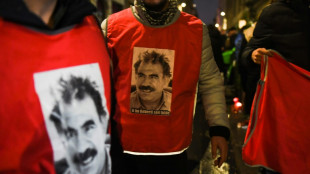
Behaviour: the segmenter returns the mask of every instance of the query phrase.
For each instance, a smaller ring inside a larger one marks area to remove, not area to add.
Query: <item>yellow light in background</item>
[[[180,11],[184,11],[181,9],[183,9],[181,5],[178,5],[178,8]]]
[[[246,20],[242,19],[240,21],[239,19],[238,25],[239,29],[240,29],[247,24]]]
[[[227,30],[227,19],[225,18],[224,17],[223,22],[222,29],[225,30]]]
[[[219,26],[218,22],[217,24],[216,22],[215,27],[218,28]]]
[[[220,14],[221,16],[225,16],[226,15],[225,12],[222,11]]]
[[[181,7],[183,8],[186,7],[186,3],[182,2],[184,3],[181,3]]]

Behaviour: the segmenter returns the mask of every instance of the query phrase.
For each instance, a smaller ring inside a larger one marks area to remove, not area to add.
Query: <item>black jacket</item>
[[[251,56],[252,53],[255,49],[260,48],[273,49],[277,51],[281,54],[290,62],[305,69],[310,70],[310,40],[309,35],[310,29],[309,25],[310,21],[309,13],[309,1],[301,0],[296,0],[291,2],[293,3],[288,3],[283,0],[279,0],[281,1],[273,3],[265,8],[262,12],[260,16],[253,34],[253,38],[249,42],[242,55],[242,62],[250,69],[252,69],[253,74],[255,70],[259,72],[259,65],[257,65],[252,61]]]

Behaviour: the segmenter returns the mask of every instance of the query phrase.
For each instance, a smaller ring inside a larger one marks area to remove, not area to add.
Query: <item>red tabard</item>
[[[263,166],[281,173],[281,174],[304,173],[309,173],[310,169],[310,129],[309,125],[310,119],[310,115],[307,109],[310,105],[310,72],[288,62],[278,53],[273,50],[273,57],[265,58],[261,66],[261,74],[252,108],[250,121],[246,135],[242,153],[243,159],[247,164],[255,166]]]
[[[40,99],[40,94],[49,94],[51,91],[44,91],[41,87],[53,81],[60,74],[88,74],[88,70],[97,68],[100,73],[95,75],[102,78],[96,80],[103,82],[104,91],[100,91],[107,101],[106,105],[109,113],[110,111],[110,100],[111,96],[110,91],[110,62],[108,54],[106,50],[102,34],[93,16],[89,16],[84,19],[82,23],[75,26],[70,29],[57,31],[52,34],[43,33],[23,26],[0,19],[0,72],[1,76],[0,87],[0,157],[0,173],[55,173],[53,154],[58,150],[52,148],[53,137],[49,138],[47,121],[43,113],[54,104],[47,104],[48,100],[44,101]],[[42,78],[36,82],[35,76],[37,75]],[[55,76],[48,76],[53,73]],[[42,83],[42,79],[47,83]],[[93,76],[89,76],[91,80]],[[48,106],[46,109],[44,105]],[[43,77],[47,74],[46,78]]]
[[[114,72],[116,95],[118,104],[117,106],[115,118],[118,123],[118,128],[122,144],[125,152],[131,153],[163,155],[174,153],[179,153],[188,147],[191,141],[193,112],[197,85],[200,71],[202,46],[202,22],[195,17],[182,12],[177,21],[170,25],[163,27],[151,27],[143,24],[135,17],[131,9],[127,9],[112,15],[108,19],[107,32],[108,46],[114,66]],[[131,88],[134,77],[133,75],[135,71],[133,67],[134,62],[138,54],[146,50],[149,51],[167,51],[163,54],[170,58],[170,63],[174,65],[171,69],[172,77],[172,92],[170,112],[166,113],[146,110],[131,110]]]

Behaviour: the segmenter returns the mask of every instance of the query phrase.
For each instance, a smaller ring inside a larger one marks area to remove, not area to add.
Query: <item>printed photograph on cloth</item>
[[[131,113],[141,114],[160,115],[170,115],[171,107],[171,101],[173,89],[172,85],[173,75],[174,60],[175,52],[174,50],[153,48],[134,47],[133,54],[131,85],[130,110]]]
[[[57,174],[71,173],[88,174],[102,174],[111,173],[111,166],[109,153],[110,149],[110,136],[108,133],[109,113],[106,104],[106,99],[104,93],[104,86],[99,66],[97,63],[89,64],[35,73],[34,78],[36,93],[38,94],[46,126],[53,150],[55,169]]]

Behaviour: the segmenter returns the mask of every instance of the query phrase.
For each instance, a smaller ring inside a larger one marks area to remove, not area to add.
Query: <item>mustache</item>
[[[140,90],[150,90],[152,92],[156,90],[150,86],[144,86],[142,85],[138,87]]]
[[[77,164],[81,163],[90,157],[96,156],[97,154],[97,150],[88,148],[89,149],[86,149],[83,153],[79,153],[75,155],[74,155],[73,159],[74,163],[78,163]]]

